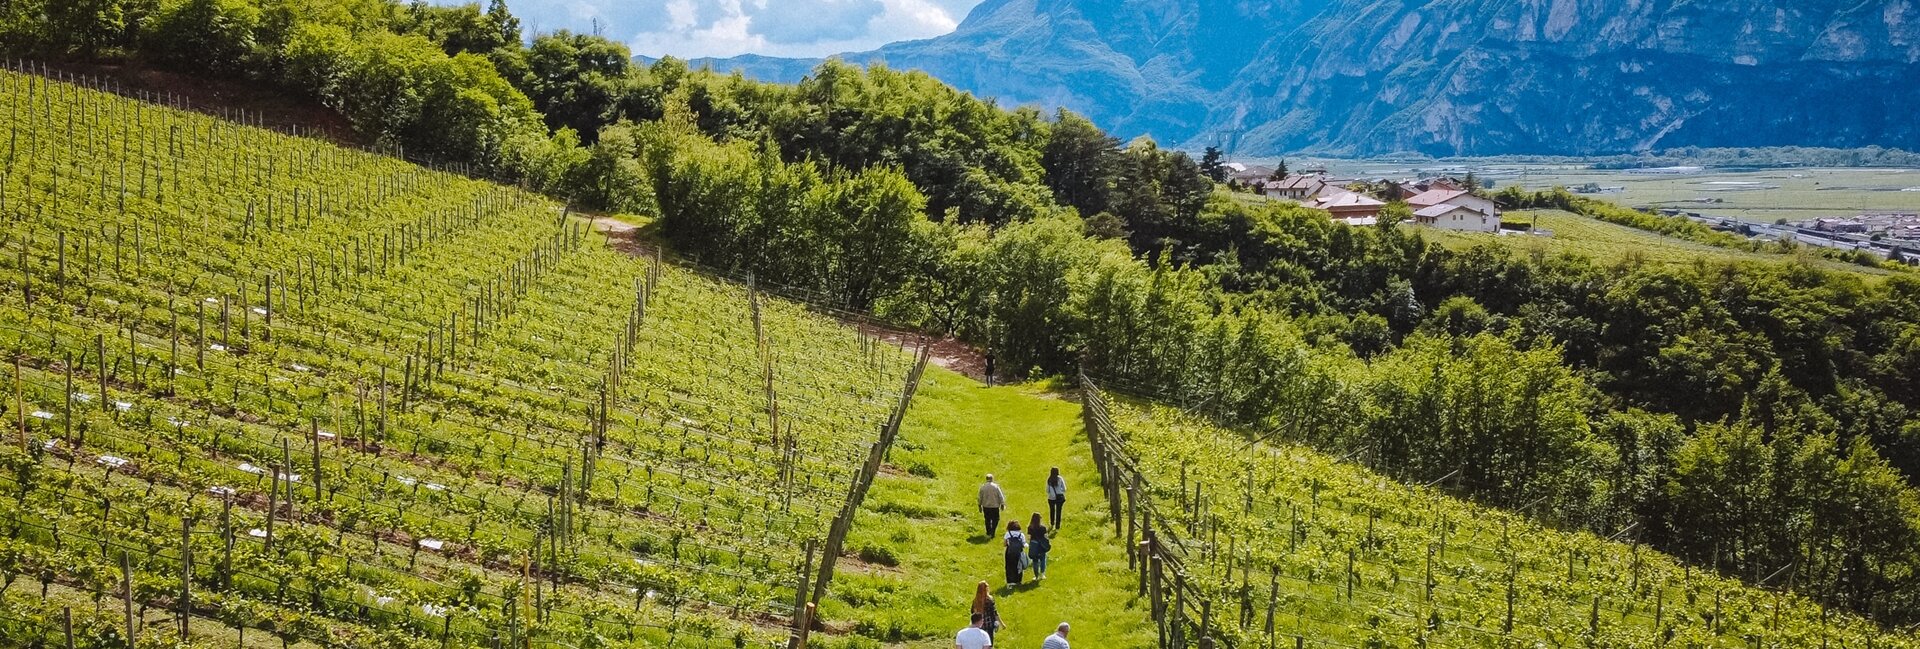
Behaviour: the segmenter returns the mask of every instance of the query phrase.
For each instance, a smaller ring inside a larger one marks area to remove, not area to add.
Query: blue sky
[[[598,28],[602,35],[626,42],[636,54],[690,58],[707,56],[724,57],[748,53],[792,57],[816,57],[842,52],[868,50],[893,41],[926,38],[950,32],[979,0],[506,0],[529,32],[565,29],[587,32]]]

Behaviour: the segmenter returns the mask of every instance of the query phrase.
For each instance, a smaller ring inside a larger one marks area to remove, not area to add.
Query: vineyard
[[[1149,600],[1162,647],[1206,646],[1201,637],[1238,647],[1907,647],[1920,645],[1912,635],[1888,633],[1856,617],[1832,612],[1783,591],[1756,588],[1687,566],[1636,544],[1546,529],[1515,514],[1471,505],[1424,486],[1408,486],[1309,449],[1262,441],[1212,425],[1180,410],[1110,398],[1088,381],[1083,415],[1117,533],[1128,541],[1141,595]]]
[[[610,250],[577,215],[532,194],[357,151],[171,107],[168,96],[131,96],[9,70],[0,74],[7,142],[0,182],[0,349],[6,349],[6,443],[0,446],[0,502],[7,534],[0,544],[0,645],[53,647],[238,646],[464,647],[777,646],[832,571],[831,558],[917,379],[916,358],[791,304],[703,273]]]

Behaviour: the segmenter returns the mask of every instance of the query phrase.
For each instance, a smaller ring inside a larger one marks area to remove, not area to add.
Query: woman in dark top
[[[986,632],[991,640],[995,633],[1002,627],[995,602],[990,593],[990,586],[985,580],[978,583],[973,601],[971,613],[981,615],[980,628]]]
[[[1005,563],[1005,577],[1009,586],[1017,586],[1022,583],[1024,572],[1023,560],[1025,559],[1026,539],[1019,522],[1008,522],[1007,531],[1003,539]]]
[[[1027,541],[1028,553],[1036,581],[1044,580],[1047,566],[1047,556],[1050,551],[1051,535],[1051,530],[1041,523],[1040,513],[1035,512],[1031,516],[1027,530]]]

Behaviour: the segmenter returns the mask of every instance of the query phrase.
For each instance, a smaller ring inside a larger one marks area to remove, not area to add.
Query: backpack
[[[1043,556],[1050,552],[1051,547],[1050,534],[1038,535],[1032,540],[1031,547],[1031,554],[1035,556]]]
[[[1024,535],[1010,532],[1007,537],[1007,551],[1014,553],[1023,553],[1026,546],[1026,542]]]

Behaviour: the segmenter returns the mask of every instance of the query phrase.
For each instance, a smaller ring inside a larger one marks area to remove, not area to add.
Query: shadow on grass
[[[1040,582],[1034,581],[1029,579],[1017,585],[1003,585],[1001,589],[1001,594],[1010,594],[1026,592],[1035,590],[1041,586]]]

